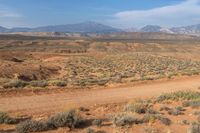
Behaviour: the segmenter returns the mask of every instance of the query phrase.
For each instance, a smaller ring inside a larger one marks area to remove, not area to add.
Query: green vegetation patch
[[[76,110],[71,110],[61,113],[55,115],[50,117],[48,120],[44,121],[38,121],[30,120],[19,123],[16,127],[16,131],[20,133],[24,133],[37,132],[46,131],[59,128],[62,127],[75,128],[81,124],[82,120],[82,118],[81,118]]]
[[[200,92],[188,91],[180,91],[176,92],[163,94],[156,99],[157,102],[161,102],[167,100],[173,100],[177,101],[182,100],[195,100],[200,99]]]

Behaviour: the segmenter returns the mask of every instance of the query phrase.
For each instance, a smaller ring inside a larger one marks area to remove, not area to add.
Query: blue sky
[[[113,26],[122,28],[139,27],[150,24],[161,25],[168,27],[195,24],[200,23],[200,0],[136,0],[0,0],[0,25],[7,27],[32,27],[48,25],[68,24],[73,23],[77,23],[87,21],[94,21]]]

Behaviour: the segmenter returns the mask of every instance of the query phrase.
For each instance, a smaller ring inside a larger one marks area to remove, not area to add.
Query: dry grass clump
[[[118,126],[116,127],[121,126],[129,126],[133,124],[138,124],[142,121],[140,119],[134,116],[129,114],[124,113],[122,114],[118,114],[113,117],[112,116],[112,121],[113,125]]]
[[[79,125],[82,121],[82,120],[76,110],[72,110],[62,113],[60,113],[54,116],[50,117],[47,121],[47,123],[51,124],[52,125],[56,128],[63,127],[74,128]]]
[[[142,102],[144,101],[134,101],[136,102],[131,102],[126,105],[124,109],[124,111],[128,112],[132,112],[140,114],[142,114],[146,113],[148,105],[149,104]]]
[[[142,120],[144,123],[154,123],[157,119],[157,115],[151,114],[145,114]]]

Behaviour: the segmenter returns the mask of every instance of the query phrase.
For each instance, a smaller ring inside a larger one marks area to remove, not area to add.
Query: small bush
[[[46,81],[31,81],[30,84],[30,86],[35,87],[44,87],[48,86],[48,82]]]
[[[172,123],[170,119],[166,117],[160,115],[157,117],[163,124],[168,125],[170,125]]]
[[[188,133],[200,133],[200,124],[192,124],[189,128],[187,132]]]
[[[92,121],[92,125],[94,125],[100,127],[101,127],[103,121],[100,119],[96,119]]]
[[[142,120],[144,123],[154,123],[157,119],[157,115],[151,114],[145,114]]]
[[[168,111],[172,109],[166,106],[161,106],[160,109],[160,111]]]
[[[86,133],[96,133],[96,131],[95,130],[91,128],[87,128],[86,131]]]
[[[141,122],[139,119],[133,116],[125,114],[120,114],[118,115],[117,115],[112,118],[113,124],[113,125],[118,126],[125,126],[135,124],[137,124]]]
[[[148,109],[147,108],[146,113],[151,114],[161,114],[157,111],[152,109]]]
[[[47,122],[48,123],[52,125],[57,128],[62,127],[76,128],[74,127],[78,126],[79,126],[79,125],[82,121],[78,113],[74,110],[72,110],[62,113],[60,113],[56,115],[49,118]]]
[[[186,120],[183,120],[179,121],[179,124],[184,125],[189,125],[190,123],[190,121]]]
[[[52,127],[48,126],[49,125],[44,122],[35,121],[27,120],[29,121],[25,121],[21,123],[16,126],[16,131],[20,133],[24,133],[37,132],[46,131],[50,129],[54,129]]]
[[[144,133],[160,133],[160,130],[150,127],[146,127],[145,129],[144,127]]]
[[[185,109],[183,107],[179,106],[175,107],[176,110],[181,111],[185,111]]]
[[[103,86],[107,84],[110,80],[110,78],[102,78],[104,79],[99,79],[98,81],[98,85]]]
[[[11,80],[11,81],[3,85],[4,88],[23,88],[28,85],[28,83],[20,80]]]
[[[179,110],[175,108],[176,109],[172,109],[168,111],[168,114],[170,115],[179,116],[177,115],[182,115],[183,113]]]
[[[89,108],[79,107],[79,110],[83,112],[87,112],[91,110],[87,109]]]
[[[17,124],[19,121],[16,119],[12,118],[7,114],[3,112],[0,112],[0,124]]]
[[[145,113],[146,113],[147,108],[147,104],[142,103],[138,102],[132,102],[134,103],[130,103],[125,106],[124,111],[133,112],[140,114]]]

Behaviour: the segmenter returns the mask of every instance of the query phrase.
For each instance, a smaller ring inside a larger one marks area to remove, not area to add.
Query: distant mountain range
[[[170,33],[175,33],[170,30],[170,29],[155,25],[148,25],[144,27],[139,30],[141,32],[157,32]]]
[[[200,24],[196,24],[198,25],[185,26],[181,27],[165,28],[160,26],[154,25],[148,25],[144,27],[139,30],[141,32],[160,32],[164,33],[179,34],[194,35],[200,36]]]
[[[179,27],[167,28],[156,25],[148,25],[140,29],[133,28],[127,29],[121,30],[123,29],[116,28],[98,23],[89,21],[90,22],[86,22],[75,24],[70,24],[62,25],[48,26],[32,28],[23,28],[19,27],[15,28],[11,28],[11,29],[3,27],[0,26],[0,32],[3,33],[23,32],[57,32],[76,33],[95,33],[99,34],[106,33],[110,33],[129,32],[158,32],[174,34],[178,34],[193,35],[200,36],[200,24],[188,26]]]
[[[194,25],[182,27],[172,28],[170,30],[175,33],[184,34],[196,35],[200,35],[200,24],[196,25]]]
[[[105,25],[94,22],[84,22],[82,23],[76,24],[58,25],[52,26],[48,26],[33,28],[14,28],[10,29],[2,27],[0,27],[0,32],[18,32],[60,32],[77,33],[111,33],[122,32],[122,30]]]

